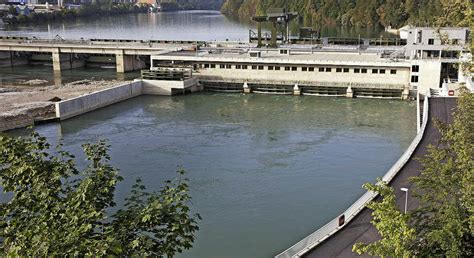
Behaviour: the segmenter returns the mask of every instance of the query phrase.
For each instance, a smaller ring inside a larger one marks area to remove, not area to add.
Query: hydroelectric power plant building
[[[470,60],[470,54],[464,52],[470,33],[469,28],[443,28],[438,31],[431,28],[406,28],[400,32],[401,39],[356,39],[355,44],[353,39],[319,38],[316,43],[300,38],[299,44],[280,44],[275,47],[260,40],[259,45],[254,43],[147,40],[96,39],[66,40],[58,36],[52,40],[22,37],[0,37],[0,67],[11,67],[27,64],[52,66],[55,78],[61,79],[61,71],[81,67],[115,68],[118,75],[131,71],[144,69],[149,66],[149,70],[142,70],[144,89],[147,94],[169,95],[195,91],[204,89],[210,91],[330,96],[406,99],[416,93],[425,94],[430,90],[444,94],[457,88],[460,83],[465,83],[470,89],[474,87],[469,76],[465,77],[458,67],[463,59]]]
[[[352,97],[395,98],[406,99],[410,93],[417,91],[423,94],[431,89],[448,88],[455,88],[458,82],[465,79],[457,66],[463,53],[463,46],[468,43],[469,28],[443,28],[440,32],[430,28],[410,28],[403,32],[402,37],[406,37],[406,46],[373,46],[369,45],[337,46],[324,46],[317,47],[297,45],[285,45],[278,48],[254,48],[236,45],[216,45],[193,51],[178,50],[165,52],[151,56],[151,70],[173,69],[171,67],[192,67],[193,77],[197,78],[204,88],[213,91],[270,93],[279,94],[343,96]]]

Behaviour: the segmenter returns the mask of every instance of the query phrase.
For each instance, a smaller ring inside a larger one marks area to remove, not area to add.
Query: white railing
[[[377,193],[368,191],[363,195],[339,216],[332,220],[322,227],[283,252],[275,256],[277,258],[281,258],[300,257],[313,248],[338,231],[350,222],[365,206],[377,196]],[[424,135],[428,120],[429,101],[428,100],[430,96],[425,96],[422,127],[403,155],[399,159],[382,178],[383,181],[389,183],[397,174],[408,161],[421,141]],[[344,222],[340,227],[339,224],[341,216],[344,216]]]

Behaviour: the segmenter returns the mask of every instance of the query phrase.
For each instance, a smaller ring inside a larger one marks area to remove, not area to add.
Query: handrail
[[[319,229],[281,253],[275,256],[277,258],[281,258],[300,257],[348,224],[367,204],[375,198],[378,194],[374,192],[367,191],[345,211],[341,215],[330,221]],[[427,95],[424,102],[423,119],[422,127],[405,152],[383,177],[382,181],[389,183],[409,160],[422,139],[428,122],[429,95]],[[344,224],[339,227],[339,218],[344,215]]]

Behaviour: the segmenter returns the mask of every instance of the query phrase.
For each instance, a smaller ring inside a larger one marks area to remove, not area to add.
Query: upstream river
[[[117,201],[124,198],[135,178],[141,177],[150,190],[158,190],[164,180],[175,177],[175,171],[179,165],[184,167],[190,180],[193,211],[200,213],[203,217],[194,247],[179,256],[184,257],[270,257],[287,248],[341,213],[364,192],[361,185],[382,176],[394,163],[408,146],[415,134],[416,109],[413,102],[400,101],[292,96],[196,93],[184,96],[142,96],[59,123],[39,126],[37,130],[55,143],[61,140],[67,150],[80,155],[82,143],[106,137],[111,145],[112,162],[126,179],[118,187]],[[25,134],[27,130],[16,130],[12,134]]]

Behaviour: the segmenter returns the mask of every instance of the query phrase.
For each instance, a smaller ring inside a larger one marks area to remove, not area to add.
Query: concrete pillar
[[[349,98],[353,98],[353,91],[351,87],[352,86],[349,86],[346,91],[346,97]]]
[[[58,72],[60,73],[61,69],[61,61],[59,48],[53,50],[52,55],[53,69],[55,73]]]
[[[402,95],[403,96],[401,96],[403,100],[404,100],[408,99],[410,91],[409,90],[409,86],[407,85],[406,84],[403,90]]]
[[[247,82],[245,82],[243,86],[244,93],[251,93],[251,88],[249,87]]]
[[[301,91],[298,84],[295,84],[293,88],[293,95],[297,96],[301,95]]]
[[[125,72],[137,70],[145,68],[145,63],[137,58],[137,56],[131,55],[125,55],[123,51],[124,50],[118,50],[116,53],[116,69],[117,73],[125,73]]]
[[[125,61],[125,56],[123,52],[123,50],[119,50],[116,54],[116,69],[117,73],[121,74],[126,72]]]
[[[59,86],[63,85],[62,84],[62,80],[61,71],[56,71],[56,69],[53,73],[54,79],[54,85]]]

